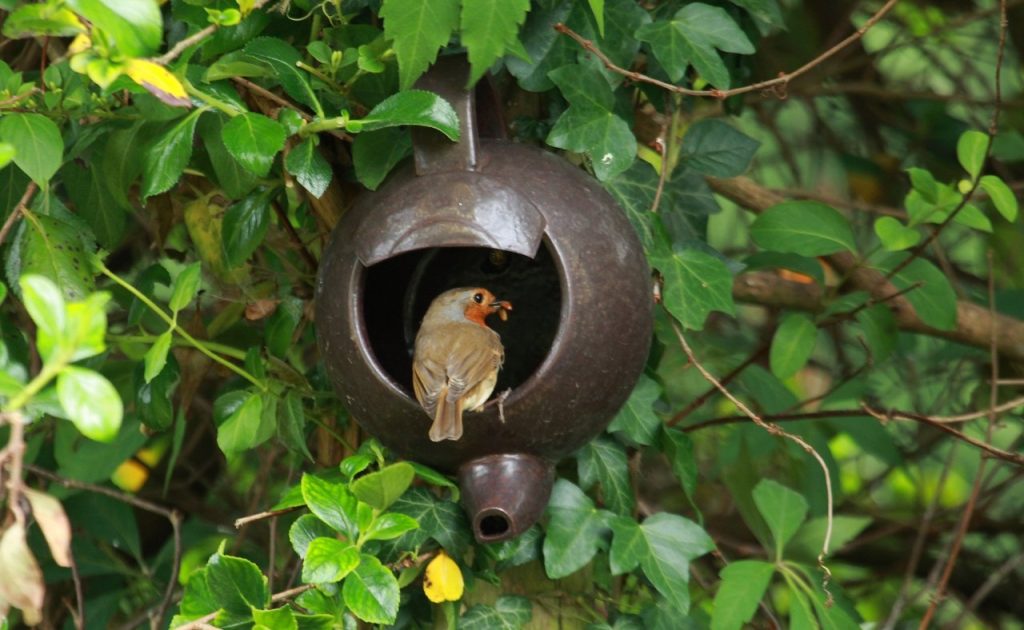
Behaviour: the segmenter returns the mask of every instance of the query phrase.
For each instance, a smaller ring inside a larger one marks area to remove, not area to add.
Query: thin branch
[[[711,387],[702,394],[691,401],[688,405],[666,422],[666,426],[674,426],[687,417],[694,411],[698,409],[712,397],[715,393],[720,392],[717,384],[712,384]],[[723,386],[727,385],[748,367],[760,359],[768,350],[770,346],[762,346],[739,365],[724,376],[719,380],[719,384]]]
[[[236,530],[250,523],[287,514],[305,508],[304,504],[287,508],[262,512],[239,518],[234,523]]]
[[[26,186],[26,190],[15,207],[11,212],[0,229],[0,244],[4,244],[3,243],[16,222],[19,219],[38,188],[36,182],[31,182]]]
[[[826,61],[840,51],[862,38],[864,34],[886,15],[899,0],[889,0],[859,28],[843,40],[792,72],[788,73],[780,73],[778,77],[741,87],[729,89],[694,90],[671,84],[637,72],[628,70],[615,64],[589,40],[584,38],[564,24],[558,23],[553,26],[555,30],[570,37],[582,47],[596,56],[608,70],[622,75],[633,81],[649,83],[675,93],[691,96],[703,96],[724,99],[734,95],[763,90],[769,90],[780,98],[784,98],[788,83]]]
[[[964,606],[959,615],[948,627],[955,628],[962,627],[961,622],[964,616],[976,609],[987,596],[1009,575],[1020,566],[1024,566],[1024,552],[1009,558],[993,572],[975,592]]]
[[[291,598],[302,593],[315,588],[316,584],[305,584],[274,594],[271,598],[271,604],[276,602]],[[210,627],[208,622],[213,621],[220,611],[218,610],[193,621],[178,627],[177,630],[198,630]]]
[[[200,43],[214,34],[221,26],[217,24],[212,24],[181,40],[176,44],[166,53],[152,60],[162,65],[167,65],[178,57],[186,50],[191,47]],[[261,8],[269,2],[269,0],[256,0],[251,10],[252,12]]]

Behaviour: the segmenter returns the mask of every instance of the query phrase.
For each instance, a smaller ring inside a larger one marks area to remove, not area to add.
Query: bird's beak
[[[489,306],[497,311],[501,320],[503,321],[507,321],[509,311],[514,310],[510,302],[505,300],[499,300],[491,303]]]

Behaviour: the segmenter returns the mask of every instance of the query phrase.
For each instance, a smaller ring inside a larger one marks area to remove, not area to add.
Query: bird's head
[[[453,289],[439,295],[431,304],[424,319],[424,323],[435,318],[446,321],[457,321],[462,318],[484,326],[486,317],[497,312],[503,321],[507,319],[507,313],[512,310],[511,302],[504,300],[499,300],[488,289],[478,287]]]

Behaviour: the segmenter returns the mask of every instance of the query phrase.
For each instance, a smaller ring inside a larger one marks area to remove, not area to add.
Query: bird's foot
[[[500,421],[504,424],[505,420],[503,404],[504,402],[512,392],[512,388],[508,388],[493,399],[484,404],[486,408],[492,405],[497,405],[499,414]]]

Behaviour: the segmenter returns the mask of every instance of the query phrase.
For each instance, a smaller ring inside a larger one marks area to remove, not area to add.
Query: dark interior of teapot
[[[422,318],[433,299],[446,290],[459,287],[484,287],[499,299],[510,301],[514,308],[505,322],[495,314],[488,318],[488,325],[500,334],[507,355],[494,392],[518,387],[539,368],[552,347],[561,318],[562,296],[558,270],[545,240],[535,258],[500,250],[471,247],[435,248],[404,253],[367,268],[364,274],[364,322],[369,342],[378,362],[394,381],[412,395],[411,373],[413,345]]]

